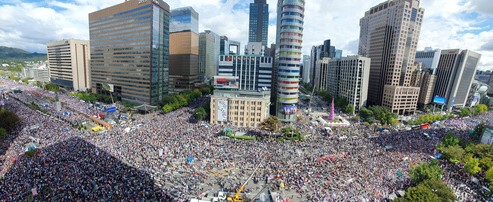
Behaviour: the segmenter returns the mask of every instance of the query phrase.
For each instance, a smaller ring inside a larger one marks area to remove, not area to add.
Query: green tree
[[[200,107],[198,108],[194,111],[194,116],[198,121],[202,121],[203,120],[207,117],[207,113],[204,108]]]
[[[456,201],[456,197],[454,193],[447,185],[442,182],[438,180],[427,180],[414,187],[409,188],[406,194],[403,198],[399,198],[393,201],[400,202],[427,202],[431,201],[436,202],[451,202]]]
[[[488,110],[488,106],[484,104],[479,104],[475,106],[475,112],[479,114],[479,113],[483,113],[487,111]]]
[[[361,110],[360,108],[360,116],[363,120],[363,121],[367,122],[371,124],[375,121],[374,115],[372,111],[366,108],[362,108]]]
[[[450,160],[448,161],[454,162],[456,163],[461,161],[463,157],[465,152],[463,148],[457,145],[453,146],[439,148],[442,153],[445,159]]]
[[[420,184],[415,187],[410,187],[407,192],[405,196],[404,201],[415,202],[423,202],[440,201],[440,200],[436,194],[424,184]]]
[[[474,141],[475,139],[476,141],[480,140],[485,131],[486,127],[487,126],[483,123],[478,124],[475,128],[474,131],[475,132],[471,135]]]
[[[168,113],[174,111],[175,109],[172,105],[168,104],[166,105],[164,105],[162,109],[164,113]]]
[[[490,146],[485,144],[470,144],[465,148],[465,152],[474,154],[475,157],[484,158],[484,157],[488,157],[491,159],[493,159],[493,147]]]
[[[480,162],[480,166],[486,170],[487,170],[493,167],[493,160],[489,157],[483,157],[482,159],[481,157],[479,164]]]
[[[162,100],[162,105],[164,106],[170,104],[177,103],[178,101],[178,100],[175,94],[171,94],[164,96]]]
[[[459,116],[463,117],[470,116],[471,112],[469,108],[464,108],[460,110],[459,115]]]
[[[458,145],[460,141],[454,134],[450,133],[448,133],[440,145],[441,146],[445,147],[454,146]]]
[[[452,189],[451,189],[444,183],[438,180],[427,180],[422,183],[422,184],[429,188],[440,200],[441,201],[445,202],[449,202],[456,201],[456,197]]]
[[[34,84],[36,86],[42,88],[43,87],[43,83],[39,81],[35,81]]]
[[[466,157],[464,159],[464,164],[465,162],[464,168],[466,171],[472,175],[479,173],[481,170],[481,168],[479,166],[479,159],[471,157],[473,156],[471,155],[466,155]]]
[[[187,98],[183,95],[179,94],[181,95],[177,95],[176,98],[178,99],[178,103],[180,107],[183,107],[188,105],[189,104]]]
[[[20,120],[18,116],[14,113],[0,108],[0,128],[3,128],[9,131],[13,130],[20,122]]]
[[[279,130],[281,127],[281,123],[278,119],[278,118],[274,116],[271,116],[268,118],[260,125],[263,130],[265,130],[273,132],[279,131]]]
[[[23,78],[21,81],[26,84],[30,83],[29,82],[29,78]]]
[[[398,115],[394,113],[391,112],[389,108],[380,106],[373,106],[369,108],[372,111],[375,118],[376,119],[380,121],[382,125],[391,125],[393,119],[397,119],[398,117]]]
[[[45,90],[51,91],[54,92],[59,92],[60,90],[59,86],[55,85],[57,84],[53,84],[49,83],[51,84],[47,84],[44,86]]]
[[[200,89],[203,96],[204,95],[208,95],[212,93],[210,92],[212,92],[210,87],[205,87]]]
[[[416,183],[420,183],[426,180],[440,180],[442,173],[443,175],[443,170],[440,168],[439,163],[437,160],[435,160],[429,163],[421,163],[416,167],[412,166],[410,174],[411,178]]]
[[[194,100],[201,97],[202,96],[202,92],[198,89],[195,89],[191,94],[193,98],[193,100]]]
[[[491,185],[493,182],[493,167],[491,168],[489,168],[485,173],[485,177],[490,183]]]
[[[354,113],[355,109],[354,105],[350,104],[347,104],[344,109],[345,113],[352,114]]]
[[[6,129],[2,128],[0,128],[0,140],[3,140],[7,138],[7,133]]]

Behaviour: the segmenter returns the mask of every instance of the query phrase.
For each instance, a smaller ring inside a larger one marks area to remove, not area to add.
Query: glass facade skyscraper
[[[249,30],[249,42],[262,42],[262,45],[267,47],[268,34],[269,16],[269,7],[267,3],[266,5],[266,0],[255,0],[255,2],[250,4]]]
[[[181,8],[173,9],[171,12],[170,33],[186,31],[191,31],[198,34],[199,33],[198,29],[199,15],[192,7],[185,7]]]
[[[94,12],[89,14],[89,21],[91,52],[91,69],[92,89],[93,93],[108,94],[111,90],[115,99],[119,101],[125,101],[134,103],[159,104],[163,96],[168,93],[169,35],[169,5],[161,0],[148,1],[130,0],[114,6]]]
[[[287,122],[292,122],[296,121],[297,104],[298,102],[299,94],[301,59],[301,55],[303,31],[305,0],[278,0],[277,17],[276,62],[277,79],[276,110],[277,117],[282,121]]]
[[[199,14],[191,7],[184,7],[171,10],[170,37],[170,60],[169,79],[170,77],[169,88],[169,92],[181,92],[181,91],[194,88],[194,85],[200,81],[199,76],[199,39],[198,26]]]

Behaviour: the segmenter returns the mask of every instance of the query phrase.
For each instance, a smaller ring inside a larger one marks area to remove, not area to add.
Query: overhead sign
[[[438,96],[435,96],[433,100],[434,103],[437,104],[445,105],[446,101],[446,98]]]
[[[217,108],[217,120],[220,122],[226,122],[228,119],[228,101],[226,100],[218,100],[217,103],[218,107]]]

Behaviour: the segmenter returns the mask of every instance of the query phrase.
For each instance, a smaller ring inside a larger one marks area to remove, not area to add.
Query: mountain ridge
[[[47,55],[44,53],[35,53],[37,52],[32,53],[18,48],[9,47],[5,46],[0,46],[0,59],[24,59],[43,58],[47,58]]]

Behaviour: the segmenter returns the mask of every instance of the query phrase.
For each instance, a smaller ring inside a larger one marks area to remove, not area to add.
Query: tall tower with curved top
[[[292,122],[296,121],[297,104],[299,95],[300,77],[301,58],[304,18],[305,0],[278,0],[277,19],[276,56],[275,70],[277,75],[276,88],[277,86],[276,100],[276,114],[280,121],[287,122]]]

